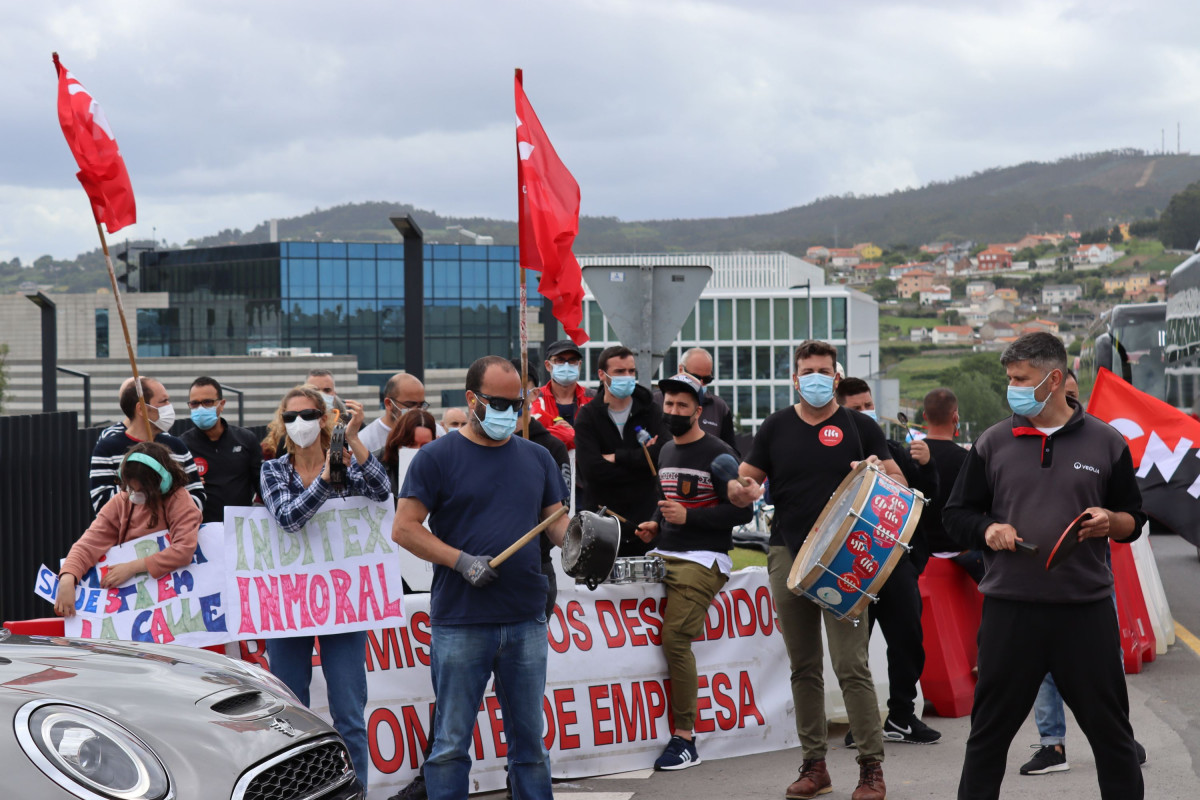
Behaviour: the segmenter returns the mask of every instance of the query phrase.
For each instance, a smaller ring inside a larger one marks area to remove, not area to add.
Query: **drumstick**
[[[495,557],[489,561],[489,566],[494,569],[531,541],[539,534],[557,520],[568,512],[567,506],[563,506],[552,514]]]
[[[603,508],[603,513],[613,517],[622,523],[628,523],[628,520],[619,514],[607,508]]]
[[[664,501],[667,499],[658,478],[658,472],[651,456],[648,450],[648,443],[652,437],[641,427],[639,426],[635,429],[637,438],[642,448],[648,464],[655,479],[655,483],[660,499]]]

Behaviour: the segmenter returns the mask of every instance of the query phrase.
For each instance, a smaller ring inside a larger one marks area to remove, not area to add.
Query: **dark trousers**
[[[1081,604],[1053,604],[1011,601],[987,597],[984,602],[978,637],[979,673],[958,796],[959,800],[991,800],[998,797],[1010,744],[1027,717],[1046,672],[1050,673],[1090,744],[1094,755],[1101,798],[1108,800],[1143,800],[1144,787],[1130,723],[1127,689],[1122,667],[1112,655],[1120,646],[1118,623],[1113,603],[1109,598]]]
[[[868,608],[870,626],[878,623],[886,642],[889,686],[888,708],[890,717],[902,725],[914,715],[917,684],[925,664],[925,654],[923,646],[922,605],[918,583],[918,573],[910,557],[904,557],[899,561],[882,589],[878,593],[879,600]]]

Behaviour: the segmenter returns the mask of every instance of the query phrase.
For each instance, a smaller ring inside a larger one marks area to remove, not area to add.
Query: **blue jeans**
[[[513,795],[516,800],[552,800],[549,756],[543,741],[543,705],[548,647],[546,619],[514,623],[467,625],[432,625],[431,630],[431,675],[437,703],[432,752],[424,767],[429,800],[461,800],[468,797],[472,734],[489,677],[495,675],[496,694],[501,707]]]
[[[334,727],[345,741],[358,779],[365,789],[368,781],[369,754],[365,712],[367,689],[365,659],[367,631],[320,635],[321,664],[326,683],[328,701]],[[309,687],[312,673],[313,635],[266,640],[270,670],[291,689],[305,706],[311,705]]]
[[[1047,674],[1041,684],[1035,702],[1033,711],[1042,746],[1065,745],[1066,725],[1063,701],[1052,676]]]

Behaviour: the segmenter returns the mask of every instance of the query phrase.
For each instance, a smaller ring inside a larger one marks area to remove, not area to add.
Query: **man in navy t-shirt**
[[[490,676],[495,675],[508,747],[509,772],[515,796],[551,800],[550,762],[542,737],[542,710],[548,648],[545,611],[547,587],[538,546],[532,542],[493,569],[488,561],[560,508],[567,492],[558,468],[547,449],[513,435],[523,403],[521,377],[506,359],[489,355],[472,363],[465,380],[469,422],[456,436],[441,437],[421,449],[410,466],[400,496],[393,532],[395,542],[435,565],[431,591],[431,675],[437,703],[431,755],[425,765],[426,788],[431,800],[466,797],[469,791],[470,745],[477,712]],[[552,541],[560,546],[568,521],[565,515],[546,531]]]

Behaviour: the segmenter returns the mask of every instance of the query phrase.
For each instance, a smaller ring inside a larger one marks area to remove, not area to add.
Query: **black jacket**
[[[893,459],[902,471],[910,488],[921,492],[926,499],[927,503],[935,501],[940,491],[939,477],[932,458],[924,465],[918,464],[902,443],[888,438],[887,443]],[[928,561],[930,553],[926,532],[926,518],[923,514],[909,543],[912,549],[909,555],[918,573],[922,572]]]
[[[628,520],[622,524],[621,556],[642,555],[650,548],[633,534],[638,523],[651,519],[659,498],[657,479],[636,436],[636,428],[641,427],[658,440],[647,448],[655,465],[660,447],[671,437],[663,430],[661,409],[653,400],[650,390],[639,385],[634,390],[629,417],[621,434],[609,415],[608,394],[605,390],[577,413],[575,427],[577,486],[577,510],[595,510],[604,505]],[[616,461],[611,463],[603,458],[603,454],[613,454]]]

